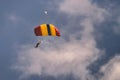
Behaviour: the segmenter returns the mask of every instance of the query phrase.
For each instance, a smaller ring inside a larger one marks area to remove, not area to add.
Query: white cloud
[[[87,68],[91,63],[97,59],[100,54],[100,50],[96,47],[96,42],[94,38],[93,32],[95,31],[94,27],[94,23],[97,22],[99,23],[104,20],[104,12],[105,10],[98,7],[89,0],[64,0],[63,3],[60,4],[59,7],[60,12],[64,12],[70,15],[82,16],[86,16],[80,23],[80,28],[81,26],[83,30],[80,32],[75,32],[81,34],[77,36],[81,36],[81,40],[77,40],[74,36],[70,37],[70,41],[66,42],[63,38],[63,42],[57,42],[59,43],[52,42],[47,45],[44,48],[42,44],[41,47],[37,49],[35,49],[26,45],[26,46],[22,48],[23,49],[19,51],[18,59],[19,60],[15,62],[18,63],[13,67],[17,70],[21,71],[23,74],[24,75],[28,75],[37,74],[39,75],[44,74],[53,75],[51,76],[67,75],[72,73],[75,76],[79,78],[81,79],[79,80],[87,80],[87,78],[91,78],[90,79],[94,77],[89,74],[89,70]],[[65,27],[72,27],[68,21],[68,25]],[[55,44],[55,48],[54,45],[50,46],[51,44]]]
[[[90,11],[93,10],[93,7],[90,1],[88,0],[64,0],[64,2],[60,4],[60,10],[68,13],[69,11],[69,14],[78,14],[87,15],[92,13],[94,11]]]
[[[120,78],[120,56],[117,55],[106,64],[101,68],[101,72],[105,73],[104,74],[103,78],[100,80],[119,80]]]
[[[100,8],[94,3],[93,4],[91,0],[63,0],[63,3],[60,4],[60,11],[64,12],[68,14],[75,15],[80,15],[84,16],[91,17],[91,19],[96,19],[94,20],[99,19],[99,21],[100,21],[104,20],[103,13],[107,14],[107,13],[104,9]]]
[[[87,76],[85,75],[89,74],[89,70],[87,70],[87,66],[96,59],[97,55],[98,55],[99,51],[95,46],[94,40],[89,40],[91,41],[71,41],[67,43],[61,44],[63,45],[58,46],[58,49],[54,48],[54,47],[51,49],[45,47],[44,46],[45,50],[32,48],[25,48],[24,46],[23,50],[19,52],[17,65],[14,68],[23,72],[25,76],[26,75],[30,75],[35,74],[41,75],[43,73],[50,75],[57,76],[62,75],[66,75],[72,73],[74,76],[81,77],[82,80],[86,80]]]

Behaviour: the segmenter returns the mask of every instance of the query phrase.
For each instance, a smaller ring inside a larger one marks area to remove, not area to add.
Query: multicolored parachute
[[[60,33],[58,29],[52,24],[42,24],[34,28],[34,32],[36,36],[56,36],[60,37]],[[36,44],[35,48],[36,48],[40,45],[41,41],[40,41]]]
[[[42,24],[38,26],[34,29],[34,31],[36,36],[60,36],[60,33],[58,29],[52,24]]]

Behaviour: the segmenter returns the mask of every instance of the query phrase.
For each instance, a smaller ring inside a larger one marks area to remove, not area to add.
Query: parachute
[[[40,36],[43,37],[43,36],[47,37],[48,36],[58,37],[62,36],[60,35],[60,31],[52,24],[42,24],[34,28],[34,32],[36,36]],[[38,42],[35,47],[36,49],[38,46],[41,42]]]
[[[34,31],[36,36],[60,36],[60,33],[58,29],[52,24],[43,24],[41,25],[40,25],[34,29]]]

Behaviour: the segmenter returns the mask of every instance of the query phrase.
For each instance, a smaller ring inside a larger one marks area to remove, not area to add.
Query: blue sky
[[[0,37],[1,35],[0,42],[0,79],[3,80],[60,80],[112,80],[119,79],[120,69],[119,70],[120,62],[120,43],[119,45],[120,37],[120,13],[119,7],[120,0],[107,0],[103,1],[97,0],[44,0],[23,0],[19,1],[15,0],[0,0],[0,11],[1,9],[0,18]],[[34,46],[37,41],[37,37],[35,36],[33,31],[34,27],[43,23],[51,23],[57,26],[60,30],[62,36],[59,38],[54,38],[50,40],[47,37],[42,43],[38,49],[35,49]],[[44,11],[48,11],[48,16],[44,15]]]

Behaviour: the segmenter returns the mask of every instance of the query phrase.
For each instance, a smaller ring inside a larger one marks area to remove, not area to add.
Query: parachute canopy
[[[35,27],[34,31],[36,36],[60,36],[60,33],[58,29],[52,24],[42,24],[40,25],[36,27]]]

